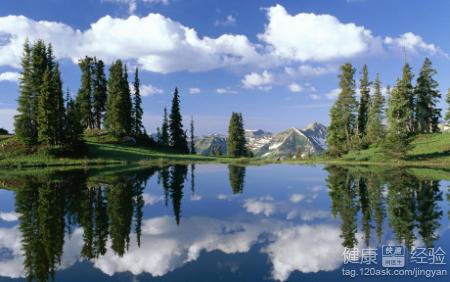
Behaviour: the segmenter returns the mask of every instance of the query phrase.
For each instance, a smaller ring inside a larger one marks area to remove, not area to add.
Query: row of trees
[[[418,133],[431,133],[439,131],[438,125],[441,114],[436,105],[441,95],[438,89],[438,84],[433,77],[436,73],[430,60],[426,58],[422,66],[415,86],[412,85],[413,74],[408,62],[404,65],[401,79],[397,79],[396,85],[391,89],[387,86],[388,106],[385,111],[385,100],[382,94],[381,82],[378,73],[373,84],[373,95],[370,94],[372,84],[369,80],[368,69],[364,64],[359,85],[360,98],[359,103],[356,99],[356,85],[354,77],[355,69],[349,62],[341,66],[340,80],[339,84],[341,91],[330,112],[331,121],[327,138],[329,155],[339,156],[351,150],[383,145],[385,150],[402,159],[406,154],[411,138]],[[387,115],[388,127],[383,124]]]
[[[61,76],[59,66],[54,57],[51,44],[47,45],[40,40],[31,45],[27,40],[24,45],[24,51],[22,61],[22,71],[20,81],[20,93],[18,101],[18,114],[16,115],[14,124],[17,137],[24,143],[28,145],[42,144],[51,145],[72,144],[79,141],[82,130],[79,121],[79,117],[74,103],[69,97],[64,101]]]

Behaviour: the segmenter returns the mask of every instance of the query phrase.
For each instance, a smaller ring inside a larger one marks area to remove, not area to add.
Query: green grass
[[[450,133],[420,134],[412,143],[412,148],[408,154],[408,160],[387,159],[380,148],[372,148],[365,150],[351,152],[339,159],[330,159],[320,156],[307,160],[285,160],[279,161],[271,159],[247,158],[234,158],[176,154],[168,151],[154,149],[130,143],[121,143],[114,137],[107,135],[86,138],[86,149],[79,158],[61,157],[56,157],[44,150],[35,149],[30,151],[13,136],[0,136],[0,167],[37,167],[78,166],[115,165],[164,165],[178,163],[198,163],[202,162],[215,163],[226,163],[248,165],[262,165],[272,163],[315,164],[337,164],[370,165],[416,167],[427,167],[450,168]]]
[[[418,167],[418,166],[450,168],[450,133],[435,133],[433,134],[423,134],[419,135],[413,140],[406,160],[387,159],[381,148],[371,148],[359,151],[352,151],[340,158],[331,161],[340,162],[366,163],[371,164],[393,165],[404,166]]]

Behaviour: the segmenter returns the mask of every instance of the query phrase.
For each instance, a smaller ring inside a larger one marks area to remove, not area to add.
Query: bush
[[[0,128],[0,135],[9,135],[9,133],[6,129],[2,128]]]

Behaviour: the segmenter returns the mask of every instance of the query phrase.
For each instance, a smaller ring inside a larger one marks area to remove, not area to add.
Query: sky
[[[174,88],[178,86],[181,96],[181,107],[186,127],[193,116],[197,134],[226,133],[231,112],[242,112],[246,128],[278,132],[291,127],[302,128],[314,121],[329,125],[328,112],[338,93],[338,74],[340,65],[349,61],[357,69],[355,79],[359,82],[361,67],[367,63],[371,81],[379,72],[383,86],[392,85],[401,74],[401,68],[405,60],[412,65],[416,77],[425,57],[430,57],[437,72],[436,78],[444,95],[450,86],[450,18],[447,14],[450,9],[450,1],[442,0],[298,0],[292,1],[247,0],[243,1],[197,0],[0,0],[0,126],[12,130],[19,89],[18,84],[23,43],[27,37],[31,41],[42,39],[53,44],[55,54],[60,64],[64,86],[75,96],[80,84],[80,72],[76,61],[85,56],[95,56],[108,64],[117,59],[125,60],[131,72],[137,66],[140,70],[144,115],[144,124],[148,132],[154,132],[160,124],[164,106],[169,108]],[[446,109],[443,98],[439,107]]]

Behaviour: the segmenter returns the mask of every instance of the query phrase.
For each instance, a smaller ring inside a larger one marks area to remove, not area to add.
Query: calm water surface
[[[63,171],[0,172],[0,281],[21,281],[29,279],[40,281],[164,281],[409,281],[448,281],[449,275],[432,278],[398,276],[361,276],[360,267],[373,268],[373,271],[387,269],[381,266],[383,245],[404,246],[406,265],[402,269],[443,270],[449,272],[450,247],[449,214],[449,182],[439,179],[450,173],[427,170],[383,170],[379,168],[273,165],[258,167],[248,167],[217,165],[178,165],[162,168],[131,169],[121,168]],[[426,250],[422,263],[418,263],[418,250]],[[353,250],[358,250],[358,260],[348,261]],[[371,247],[371,259],[364,264],[356,263],[364,257],[368,259]],[[439,250],[446,252],[443,256],[429,252]],[[348,275],[353,270],[358,276],[352,279]],[[417,255],[414,261],[411,257],[411,252]]]

